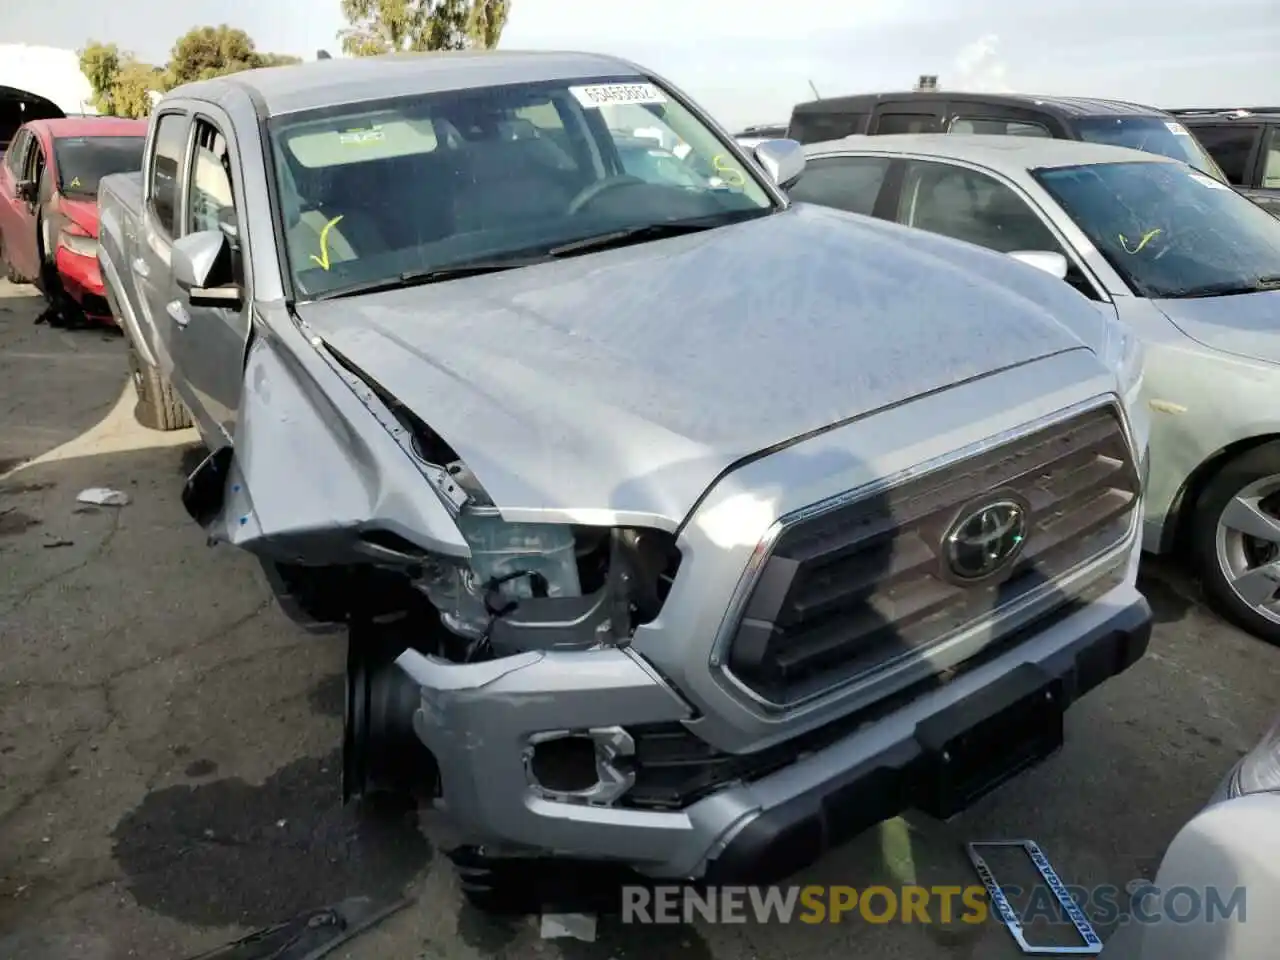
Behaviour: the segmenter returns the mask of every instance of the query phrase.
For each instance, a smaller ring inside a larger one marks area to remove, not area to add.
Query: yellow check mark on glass
[[[342,214],[328,221],[320,232],[319,240],[320,256],[311,255],[310,259],[324,270],[329,272],[330,266],[330,261],[328,245],[328,237],[332,228],[343,219]]]
[[[1128,241],[1124,234],[1119,234],[1118,238],[1125,252],[1131,255],[1139,253],[1150,241],[1163,232],[1161,228],[1156,228],[1145,233],[1134,247],[1130,249]]]

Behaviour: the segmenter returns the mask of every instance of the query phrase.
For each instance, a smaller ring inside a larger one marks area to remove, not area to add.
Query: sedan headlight
[[[1120,321],[1108,323],[1104,348],[1104,361],[1116,371],[1122,396],[1131,408],[1138,408],[1145,363],[1145,350],[1140,340],[1128,325]]]
[[[1259,744],[1245,756],[1236,769],[1229,786],[1229,795],[1233,797],[1280,790],[1280,722],[1277,722]]]

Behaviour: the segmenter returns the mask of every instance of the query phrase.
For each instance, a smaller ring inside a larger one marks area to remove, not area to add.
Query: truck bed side
[[[135,256],[142,207],[143,191],[142,176],[140,172],[108,175],[101,180],[99,190],[99,258],[107,299],[113,315],[145,361],[154,367],[156,359],[148,328],[141,322],[145,314],[138,310],[135,287],[131,280],[131,263]]]

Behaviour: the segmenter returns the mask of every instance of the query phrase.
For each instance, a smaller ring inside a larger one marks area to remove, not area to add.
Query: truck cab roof
[[[233,90],[249,92],[260,114],[267,117],[366,101],[483,87],[603,76],[632,77],[645,73],[638,66],[619,58],[591,53],[547,51],[442,51],[309,61],[301,64],[257,69],[179,86],[167,96],[217,101]]]

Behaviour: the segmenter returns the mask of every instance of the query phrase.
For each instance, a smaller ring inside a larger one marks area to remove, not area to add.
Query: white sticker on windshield
[[[1184,126],[1177,122],[1166,122],[1165,124],[1167,128],[1172,134],[1182,136],[1190,136],[1190,133]]]
[[[1208,188],[1220,190],[1230,190],[1228,186],[1210,177],[1197,173],[1191,173],[1190,178]]]
[[[383,132],[378,126],[368,129],[356,129],[344,131],[339,134],[339,143],[343,145],[360,145],[381,142],[386,138]]]
[[[596,108],[612,105],[644,104],[663,104],[667,102],[666,98],[655,85],[648,83],[629,83],[627,84],[605,84],[569,87],[569,91],[584,108]]]

